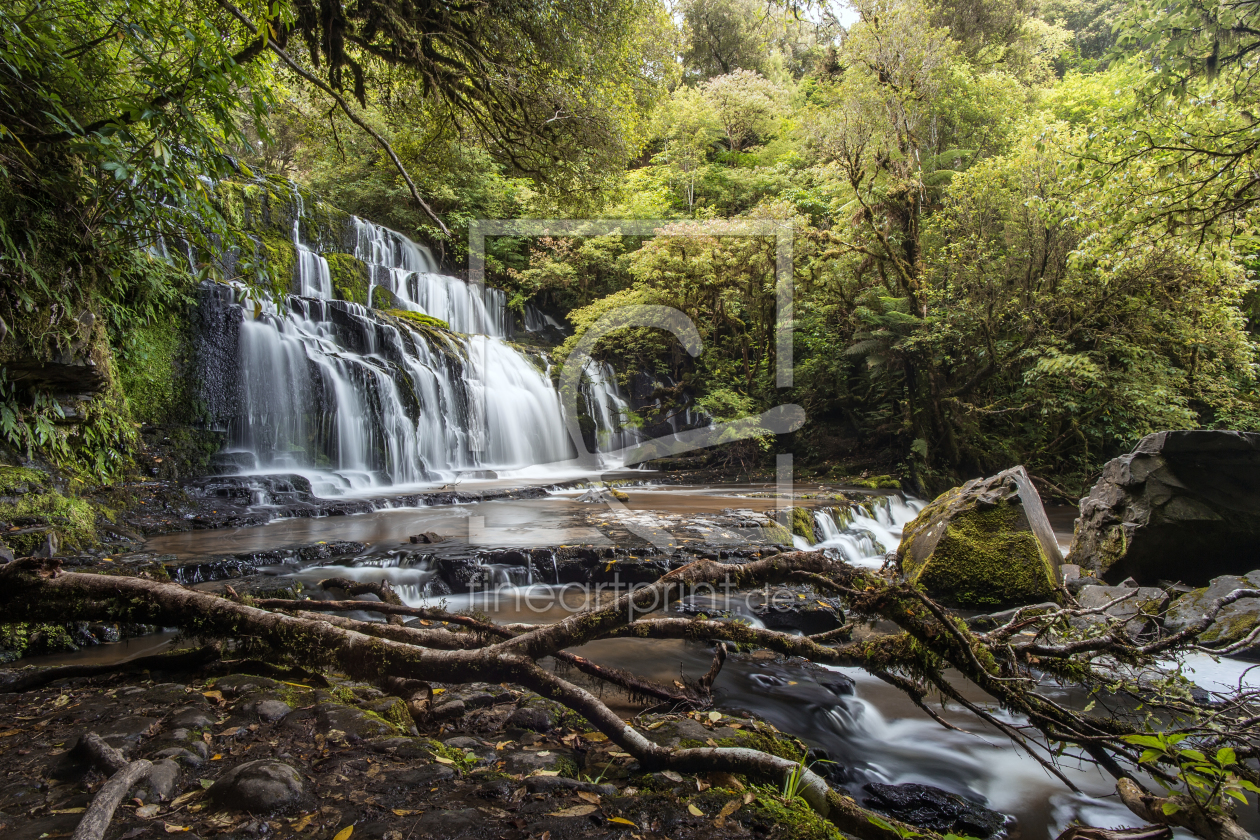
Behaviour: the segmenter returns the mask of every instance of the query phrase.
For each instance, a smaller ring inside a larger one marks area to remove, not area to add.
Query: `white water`
[[[306,476],[319,496],[450,482],[462,476],[534,475],[556,469],[572,474],[582,441],[569,441],[560,398],[543,361],[536,364],[505,341],[512,319],[501,290],[481,289],[438,272],[429,251],[395,231],[355,218],[355,255],[368,266],[371,286],[389,289],[396,307],[440,318],[459,336],[442,337],[378,318],[365,306],[334,299],[328,261],[302,238],[301,194],[292,238],[298,255],[293,295],[255,300],[237,287],[228,305],[240,307],[228,449],[248,474],[293,473]],[[601,450],[617,450],[636,440],[611,368],[591,365],[582,385]],[[602,469],[618,467],[605,457],[597,466]]]
[[[813,546],[798,536],[793,539],[801,549],[831,549],[837,551],[848,563],[865,568],[878,568],[884,561],[885,554],[896,549],[900,542],[904,526],[912,520],[925,505],[923,501],[898,495],[872,497],[866,504],[845,508],[823,508],[815,512],[815,533],[822,538]]]

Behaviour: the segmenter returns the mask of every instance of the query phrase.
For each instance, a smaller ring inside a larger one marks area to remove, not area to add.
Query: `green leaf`
[[[1171,815],[1176,813],[1181,809],[1179,804],[1171,801],[1166,801],[1161,806],[1162,812],[1166,815]]]

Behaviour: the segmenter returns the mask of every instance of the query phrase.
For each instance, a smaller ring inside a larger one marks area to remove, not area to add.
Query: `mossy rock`
[[[813,510],[799,507],[792,507],[790,511],[789,520],[792,533],[805,539],[811,544],[816,543],[815,532],[815,524]]]
[[[49,474],[36,470],[13,466],[0,465],[0,496],[24,495],[47,486],[49,482]]]
[[[413,326],[430,329],[451,330],[447,322],[421,312],[402,309],[386,309],[385,314],[401,319]],[[391,293],[378,286],[374,291],[384,291],[393,297]]]
[[[786,546],[791,546],[793,543],[791,532],[781,524],[771,521],[770,523],[761,527],[762,536],[768,543]]]
[[[328,253],[323,255],[328,264],[335,296],[339,299],[366,306],[368,302],[368,292],[370,284],[370,278],[368,266],[357,258],[349,254],[339,253]]]
[[[97,544],[95,524],[98,513],[91,503],[83,499],[68,497],[55,490],[43,493],[33,493],[5,498],[0,504],[0,521],[25,528],[45,527],[55,532],[61,545],[72,548],[86,548]],[[6,535],[5,540],[17,556],[29,555],[42,545],[48,532],[36,530],[23,534]]]
[[[974,480],[937,498],[906,526],[898,554],[901,569],[909,581],[948,605],[966,608],[992,609],[1057,600],[1057,580],[1061,554],[1039,497],[1022,467],[1016,467],[991,478]]]

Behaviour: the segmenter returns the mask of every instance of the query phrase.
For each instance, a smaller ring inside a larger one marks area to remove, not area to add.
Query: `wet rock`
[[[868,795],[865,803],[867,807],[887,814],[907,823],[942,833],[949,833],[980,838],[990,837],[1003,831],[1007,820],[1004,815],[955,794],[927,785],[910,783],[897,785],[869,783],[862,787]]]
[[[990,478],[973,480],[938,497],[907,525],[896,556],[906,577],[946,604],[968,608],[997,608],[1054,600],[1059,575],[1058,566],[1062,559],[1058,544],[1039,497],[1023,467],[1014,467]]]
[[[225,697],[237,697],[247,693],[264,689],[275,689],[280,687],[280,683],[275,680],[265,677],[249,675],[230,675],[218,679],[214,684],[214,689],[223,693]]]
[[[1132,576],[1147,586],[1164,579],[1202,587],[1218,575],[1241,575],[1260,566],[1260,434],[1225,431],[1195,430],[1161,432],[1144,437],[1130,454],[1108,461],[1098,482],[1080,504],[1080,514],[1068,559],[1111,583]]]
[[[442,811],[431,811],[421,816],[416,825],[416,829],[420,836],[435,838],[435,840],[448,840],[482,834],[486,818],[479,810],[469,809]]]
[[[444,557],[438,559],[436,565],[439,577],[450,587],[452,593],[467,593],[477,589],[484,589],[488,585],[489,579],[488,571],[475,559],[458,557]]]
[[[0,564],[11,562],[15,559],[14,551],[2,542],[0,542]]]
[[[109,745],[125,751],[155,730],[159,722],[157,718],[137,716],[126,716],[100,726],[96,731]]]
[[[1124,627],[1126,634],[1132,639],[1146,639],[1154,636],[1160,628],[1159,617],[1168,602],[1168,595],[1161,589],[1154,587],[1137,587],[1088,585],[1081,588],[1076,597],[1083,608],[1090,609],[1100,608],[1121,597],[1128,596],[1125,600],[1108,608],[1105,613],[1113,618],[1126,620]],[[1103,624],[1106,620],[1101,616],[1080,616],[1070,620],[1074,627],[1083,628]]]
[[[1238,589],[1260,589],[1260,571],[1252,571],[1241,577],[1229,575],[1215,578],[1206,586],[1181,595],[1168,608],[1162,620],[1167,633],[1175,633],[1202,619],[1217,599]],[[1235,642],[1247,636],[1260,622],[1260,598],[1243,598],[1222,608],[1216,619],[1200,637],[1201,641],[1215,647]],[[1253,655],[1260,653],[1260,642],[1244,652]]]
[[[169,801],[174,796],[180,775],[180,769],[178,764],[169,758],[164,758],[153,763],[148,776],[142,787],[146,789],[148,794],[145,798],[146,802]]]
[[[412,535],[408,540],[413,544],[431,544],[440,543],[445,541],[446,538],[433,532],[425,532],[417,535]]]
[[[561,776],[532,776],[525,780],[526,789],[531,793],[541,793],[546,794],[561,790],[587,792],[607,796],[616,795],[617,789],[614,785],[586,782]]]
[[[239,706],[237,711],[248,716],[256,717],[263,722],[274,723],[286,717],[292,710],[289,705],[275,697],[267,696],[261,696],[248,699]]]
[[[451,767],[439,764],[429,764],[416,768],[395,773],[390,776],[390,782],[403,787],[424,787],[452,779],[457,775],[456,771]]]
[[[170,759],[191,768],[200,768],[204,763],[204,758],[182,747],[170,747],[157,752],[154,757],[162,759]]]
[[[259,814],[273,813],[292,809],[303,801],[306,791],[302,777],[297,769],[280,761],[269,759],[263,759],[245,763],[234,768],[223,775],[209,788],[208,797],[218,805],[225,808]]]
[[[808,635],[826,632],[840,627],[844,622],[844,613],[836,601],[813,598],[802,599],[794,598],[792,602],[782,603],[778,600],[773,600],[754,609],[754,613],[768,628],[778,630],[796,630]]]
[[[214,716],[201,709],[189,708],[176,713],[169,721],[169,725],[183,729],[203,729],[215,726],[217,722]]]
[[[508,774],[530,776],[540,771],[563,771],[564,769],[577,767],[569,754],[556,750],[544,750],[540,751],[522,750],[508,753],[503,756],[504,770]]]
[[[327,735],[336,732],[341,732],[349,740],[365,740],[375,738],[385,738],[398,735],[397,729],[392,725],[375,716],[371,715],[360,709],[333,703],[323,703],[316,706],[315,710],[318,729]]]

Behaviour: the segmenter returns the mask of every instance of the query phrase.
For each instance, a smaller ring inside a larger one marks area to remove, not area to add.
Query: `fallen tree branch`
[[[110,777],[97,793],[71,836],[71,840],[102,840],[116,810],[119,805],[135,785],[147,778],[153,767],[152,763],[143,759],[130,762],[117,750],[107,744],[95,732],[84,735],[77,747],[99,771],[109,773]]]

